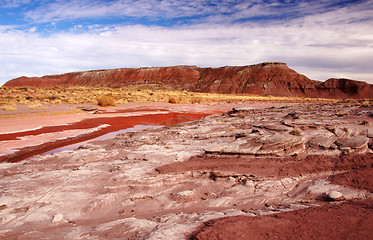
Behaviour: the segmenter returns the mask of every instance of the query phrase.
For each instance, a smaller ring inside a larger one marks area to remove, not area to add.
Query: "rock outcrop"
[[[312,80],[301,74],[289,68],[285,63],[277,62],[265,62],[259,64],[247,66],[228,66],[217,68],[202,68],[195,66],[149,67],[139,68],[125,68],[105,70],[99,70],[80,72],[75,72],[58,75],[49,75],[41,77],[21,77],[8,81],[4,86],[13,87],[27,86],[32,87],[47,87],[60,86],[64,87],[73,86],[93,86],[124,87],[132,85],[149,84],[156,84],[170,87],[176,89],[190,91],[216,93],[255,94],[264,95],[306,97],[341,98],[371,98],[373,95],[373,85],[363,82],[345,79],[330,79],[324,82]]]

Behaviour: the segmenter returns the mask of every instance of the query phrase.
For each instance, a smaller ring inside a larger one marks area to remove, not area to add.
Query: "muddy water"
[[[75,129],[88,129],[97,127],[102,125],[107,124],[108,126],[96,132],[72,137],[66,139],[49,142],[36,146],[32,146],[20,149],[14,155],[0,157],[0,162],[16,162],[24,160],[38,154],[58,152],[59,151],[75,149],[88,141],[97,140],[104,138],[111,138],[122,132],[137,130],[143,127],[172,126],[184,122],[193,121],[209,115],[219,113],[218,111],[209,111],[202,113],[168,112],[169,113],[156,113],[150,114],[144,112],[144,115],[129,116],[125,117],[121,116],[115,117],[100,117],[87,119],[70,124],[65,125],[42,127],[34,130],[5,134],[0,134],[0,141],[7,140],[16,140],[23,136],[38,135],[46,133],[57,132]]]
[[[92,139],[80,142],[74,144],[66,145],[66,146],[54,149],[51,150],[44,153],[44,154],[48,154],[55,153],[67,150],[73,150],[78,148],[81,146],[90,142],[96,141],[103,140],[111,139],[116,137],[116,135],[123,133],[137,131],[152,128],[159,128],[163,126],[147,125],[136,125],[136,126],[120,130],[108,133]]]

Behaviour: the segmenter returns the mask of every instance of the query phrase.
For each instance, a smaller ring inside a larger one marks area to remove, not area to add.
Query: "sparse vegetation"
[[[369,126],[369,120],[363,120],[361,124],[361,125],[368,126]]]
[[[347,114],[342,110],[339,111],[335,114],[339,117],[341,117]]]
[[[8,111],[16,111],[17,109],[16,105],[5,105],[1,107],[1,110]]]
[[[302,135],[301,131],[297,129],[292,129],[294,130],[289,131],[289,134],[296,136],[302,136]]]
[[[359,102],[361,107],[369,107],[373,105],[373,101],[368,99],[363,99],[365,100],[360,100]]]
[[[29,105],[41,104],[44,107],[50,104],[87,104],[85,103],[98,104],[101,106],[111,106],[117,104],[125,104],[131,102],[137,102],[141,103],[152,102],[181,103],[179,104],[198,104],[200,103],[207,104],[219,102],[222,103],[227,103],[255,101],[270,101],[293,102],[302,102],[306,103],[321,102],[336,103],[342,100],[332,99],[304,98],[290,97],[259,96],[257,95],[231,94],[200,93],[194,92],[188,92],[176,90],[170,90],[170,87],[150,84],[146,85],[130,86],[125,88],[89,87],[74,87],[62,88],[58,87],[46,88],[16,88],[0,87],[0,107],[5,105],[14,106],[18,104]],[[344,102],[349,101],[352,105],[367,106],[372,106],[372,100],[365,99],[363,100],[343,100]]]
[[[27,106],[31,109],[44,110],[48,109],[40,103],[37,103]]]
[[[173,104],[177,104],[178,103],[176,99],[174,98],[176,97],[170,97],[168,102]]]
[[[115,101],[113,97],[109,95],[102,95],[98,97],[97,98],[97,102],[99,106],[105,107],[109,106],[113,106],[115,105],[114,102]]]

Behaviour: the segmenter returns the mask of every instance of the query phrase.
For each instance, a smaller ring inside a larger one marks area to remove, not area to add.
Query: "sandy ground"
[[[104,124],[109,124],[108,130],[133,124],[132,120],[149,121],[153,124],[162,124],[166,127],[123,133],[112,139],[88,143],[77,149],[44,155],[36,155],[25,161],[0,164],[0,236],[5,239],[247,239],[248,235],[251,239],[369,239],[372,235],[372,193],[373,135],[372,123],[373,109],[341,103],[335,105],[323,104],[246,103],[226,105],[182,105],[160,104],[121,106],[107,109],[100,114],[68,114],[60,117],[66,120],[57,123],[46,119],[58,116],[35,116],[40,120],[39,124],[29,122],[32,117],[12,118],[24,122],[24,127],[18,126],[1,135],[4,141],[18,141],[23,142],[26,138],[52,136],[47,134],[67,134],[68,138],[85,134],[92,137],[94,132],[84,133]],[[191,117],[196,118],[214,113],[218,113],[193,122],[181,123]],[[51,137],[44,144],[51,145],[56,140]],[[8,148],[14,151],[16,144]],[[338,198],[330,198],[332,192]],[[10,123],[10,118],[1,120]],[[175,116],[182,120],[172,120]],[[41,126],[38,130],[30,130]]]

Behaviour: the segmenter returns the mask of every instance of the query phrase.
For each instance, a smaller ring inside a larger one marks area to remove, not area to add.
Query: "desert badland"
[[[99,70],[38,77],[22,77],[8,81],[0,90],[0,173],[0,235],[2,239],[330,239],[370,239],[373,234],[373,86],[361,81],[332,78],[324,82],[312,80],[281,63],[269,62],[254,65],[213,68],[186,66]]]

